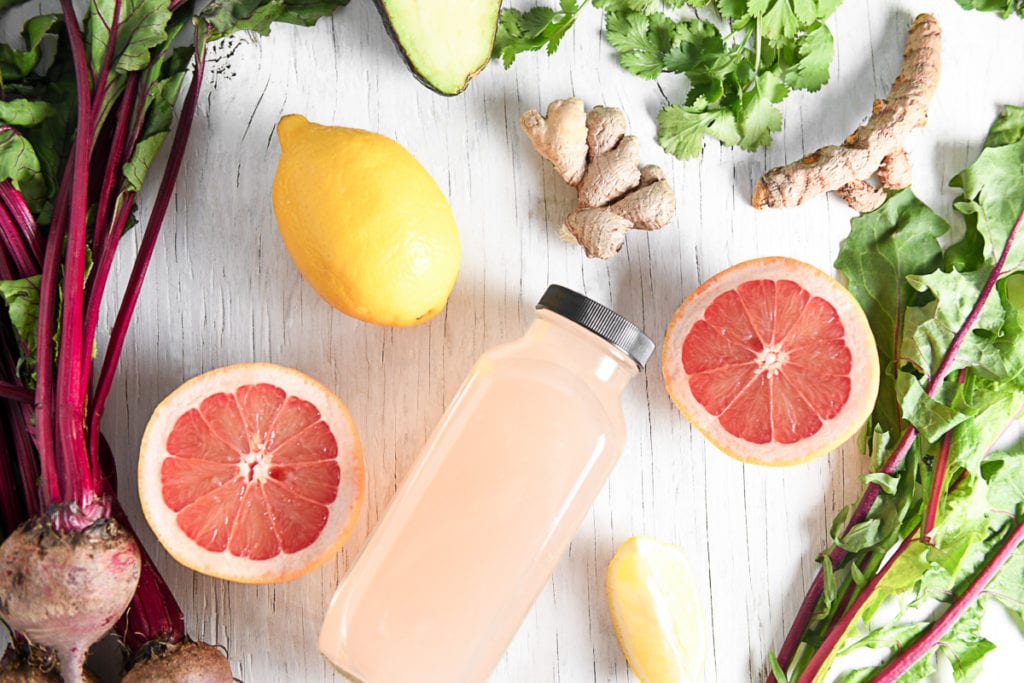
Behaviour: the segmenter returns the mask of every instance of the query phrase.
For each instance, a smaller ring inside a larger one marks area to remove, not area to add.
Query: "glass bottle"
[[[360,683],[477,683],[486,680],[570,543],[620,455],[626,436],[621,400],[623,388],[641,370],[654,348],[653,343],[635,326],[603,306],[571,290],[553,284],[540,300],[536,319],[521,340],[490,349],[474,366],[331,601],[320,635],[320,650],[347,677]]]

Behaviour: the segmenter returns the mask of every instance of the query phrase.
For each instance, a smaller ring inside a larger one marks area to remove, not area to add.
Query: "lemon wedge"
[[[688,562],[682,551],[674,545],[646,537],[633,537],[621,545],[609,564],[607,580],[607,592],[613,622],[620,644],[633,671],[643,683],[686,683],[700,679],[703,668],[706,646],[706,629],[701,600]]]

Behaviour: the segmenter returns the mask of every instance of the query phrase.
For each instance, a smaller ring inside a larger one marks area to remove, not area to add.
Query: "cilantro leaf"
[[[811,29],[794,41],[793,46],[795,53],[791,55],[791,61],[782,70],[783,79],[792,89],[803,89],[813,92],[818,90],[828,81],[830,68],[834,50],[834,39],[827,26],[820,22],[813,25]],[[794,52],[791,48],[790,53]]]
[[[782,101],[791,90],[774,73],[769,71],[756,78],[752,88],[742,95],[740,111],[737,116],[741,133],[740,145],[744,150],[752,151],[771,143],[771,133],[782,129],[782,112],[774,105]]]
[[[657,78],[666,68],[666,60],[673,47],[676,40],[673,21],[664,14],[612,13],[607,18],[606,40],[619,52],[619,63],[630,72],[647,79]]]
[[[704,111],[678,105],[664,107],[658,114],[658,142],[668,152],[681,159],[694,158],[699,155],[702,149],[704,135],[709,135],[718,139],[727,145],[733,145],[739,142],[741,136],[733,113],[727,109],[712,109]]]
[[[507,70],[514,63],[516,56],[524,52],[536,51],[544,48],[549,55],[556,51],[562,39],[573,25],[580,10],[587,5],[587,0],[579,4],[574,0],[560,0],[560,6],[558,11],[546,6],[534,6],[524,13],[515,9],[503,9],[500,15],[492,55],[502,60],[503,65]]]
[[[956,0],[961,7],[968,9],[998,13],[1004,19],[1009,17],[1014,14],[1024,18],[1024,0]]]
[[[700,154],[701,144],[697,134],[711,135],[729,145],[738,144],[750,151],[772,143],[772,133],[782,129],[782,112],[777,106],[793,89],[818,90],[828,79],[834,48],[834,38],[823,22],[841,4],[841,0],[693,0],[684,3],[693,7],[713,6],[721,21],[710,21],[703,18],[674,18],[655,10],[656,3],[649,0],[596,0],[594,5],[606,11],[606,39],[617,52],[621,66],[634,74],[651,81],[666,73],[684,74],[690,85],[681,105],[673,103],[658,116],[669,127],[659,131],[659,139],[666,150],[684,160]],[[666,0],[664,7],[682,6],[682,0]]]

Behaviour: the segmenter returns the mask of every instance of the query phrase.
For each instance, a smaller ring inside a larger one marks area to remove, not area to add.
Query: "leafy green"
[[[955,0],[963,8],[997,13],[1005,19],[1014,14],[1024,18],[1024,0]]]
[[[836,517],[830,535],[837,547],[847,552],[822,567],[823,590],[801,638],[810,649],[835,639],[837,646],[823,652],[824,668],[812,672],[817,680],[837,656],[867,648],[899,652],[924,635],[947,603],[970,587],[1014,529],[1024,522],[1024,442],[993,454],[994,445],[1024,413],[1024,257],[1016,242],[1001,270],[993,269],[1024,206],[1024,110],[1011,106],[997,119],[977,160],[950,182],[963,191],[953,204],[966,227],[960,240],[951,240],[950,226],[908,190],[893,193],[877,211],[855,218],[835,264],[866,312],[877,343],[882,367],[879,396],[861,443],[877,468],[916,433],[901,463],[864,477],[879,493],[865,516],[851,519],[847,508]],[[992,644],[979,634],[985,607],[996,599],[1015,614],[1024,634],[1024,550],[1018,548],[980,599],[967,607],[948,633],[929,636],[930,651],[900,676],[900,681],[915,681],[935,670],[937,657],[948,659],[956,681],[974,681]],[[840,675],[842,681],[872,681],[881,671],[876,666]],[[786,661],[789,680],[808,673],[808,656]],[[920,534],[931,504],[935,506],[935,521],[925,540]],[[948,467],[940,470],[936,465],[944,443],[948,450]],[[799,2],[775,11],[798,15]],[[937,476],[940,493],[934,502],[930,491]],[[849,600],[837,602],[837,589],[849,591]],[[843,604],[859,606],[840,614]]]
[[[15,331],[22,348],[22,356],[23,361],[21,371],[24,379],[30,379],[35,365],[35,353],[37,341],[39,297],[41,276],[36,275],[25,279],[0,281],[0,293],[6,306],[9,320]]]
[[[8,179],[23,195],[30,206],[38,206],[46,195],[46,184],[39,159],[31,143],[17,130],[13,128],[0,129],[0,179]]]
[[[681,160],[699,156],[706,136],[753,151],[771,143],[773,133],[782,129],[783,117],[778,105],[794,90],[817,91],[827,82],[833,54],[834,38],[824,22],[838,7],[842,0],[629,0],[594,0],[594,5],[606,13],[605,39],[617,52],[621,67],[642,78],[653,81],[665,74],[685,75],[689,85],[684,102],[666,104],[658,114],[658,144]],[[509,9],[502,12],[494,53],[509,68],[519,53],[546,48],[551,55],[585,3],[579,5],[573,0],[561,0],[560,12],[541,5],[524,12]],[[713,19],[681,17],[662,9],[711,7],[719,15]]]
[[[524,52],[534,51],[544,48],[549,55],[556,51],[562,39],[575,22],[577,15],[589,0],[585,0],[579,4],[574,0],[560,0],[559,11],[543,6],[535,6],[524,13],[515,9],[504,9],[500,14],[493,50],[493,57],[500,58],[506,70],[514,63],[516,56]]]
[[[659,143],[678,158],[693,158],[702,151],[702,132],[728,145],[737,144],[750,151],[771,144],[773,133],[781,130],[783,121],[779,105],[795,88],[816,91],[827,81],[833,53],[833,37],[823,22],[840,3],[809,0],[719,0],[708,4],[717,9],[720,22],[730,25],[727,38],[712,19],[676,19],[655,11],[643,12],[606,3],[606,39],[619,53],[620,65],[635,74],[652,80],[664,73],[685,75],[690,85],[683,105],[667,105],[671,114],[659,117]]]
[[[141,70],[150,64],[150,50],[166,41],[166,28],[172,16],[168,0],[91,0],[85,22],[86,47],[91,68],[95,72],[101,72],[108,50],[111,32],[109,28],[115,21],[115,8],[119,8],[116,18],[118,27],[112,58],[112,70],[125,72]]]
[[[261,35],[268,35],[273,22],[280,22],[303,26],[313,26],[320,17],[331,15],[336,10],[347,5],[348,0],[213,0],[197,14],[197,22],[207,27],[210,31],[209,40],[216,40],[240,31],[253,31]]]
[[[907,276],[932,272],[942,264],[942,250],[938,239],[949,231],[949,225],[932,211],[907,189],[894,194],[876,211],[852,219],[850,232],[834,265],[845,277],[848,287],[868,316],[877,345],[883,377],[893,381],[882,381],[872,419],[885,433],[897,433],[903,424],[895,385],[898,370],[896,341],[903,336],[903,313],[908,305],[920,300],[920,296],[907,280]]]
[[[23,24],[22,37],[25,44],[25,50],[16,49],[7,44],[0,44],[0,76],[5,83],[25,78],[37,67],[41,58],[41,44],[45,36],[53,31],[54,27],[60,23],[60,16],[53,14],[45,14],[32,17]]]
[[[702,148],[703,135],[710,135],[720,140],[725,144],[730,145],[739,143],[741,136],[734,114],[727,109],[714,109],[703,111],[693,107],[686,107],[679,105],[669,105],[661,110],[658,115],[659,131],[659,142],[669,153],[681,158],[689,158],[698,155]]]

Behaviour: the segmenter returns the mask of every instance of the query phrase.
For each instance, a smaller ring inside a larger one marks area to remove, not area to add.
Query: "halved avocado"
[[[470,80],[486,66],[491,57],[501,0],[375,0],[389,32],[413,73],[427,86],[443,95],[456,95],[465,90]]]

